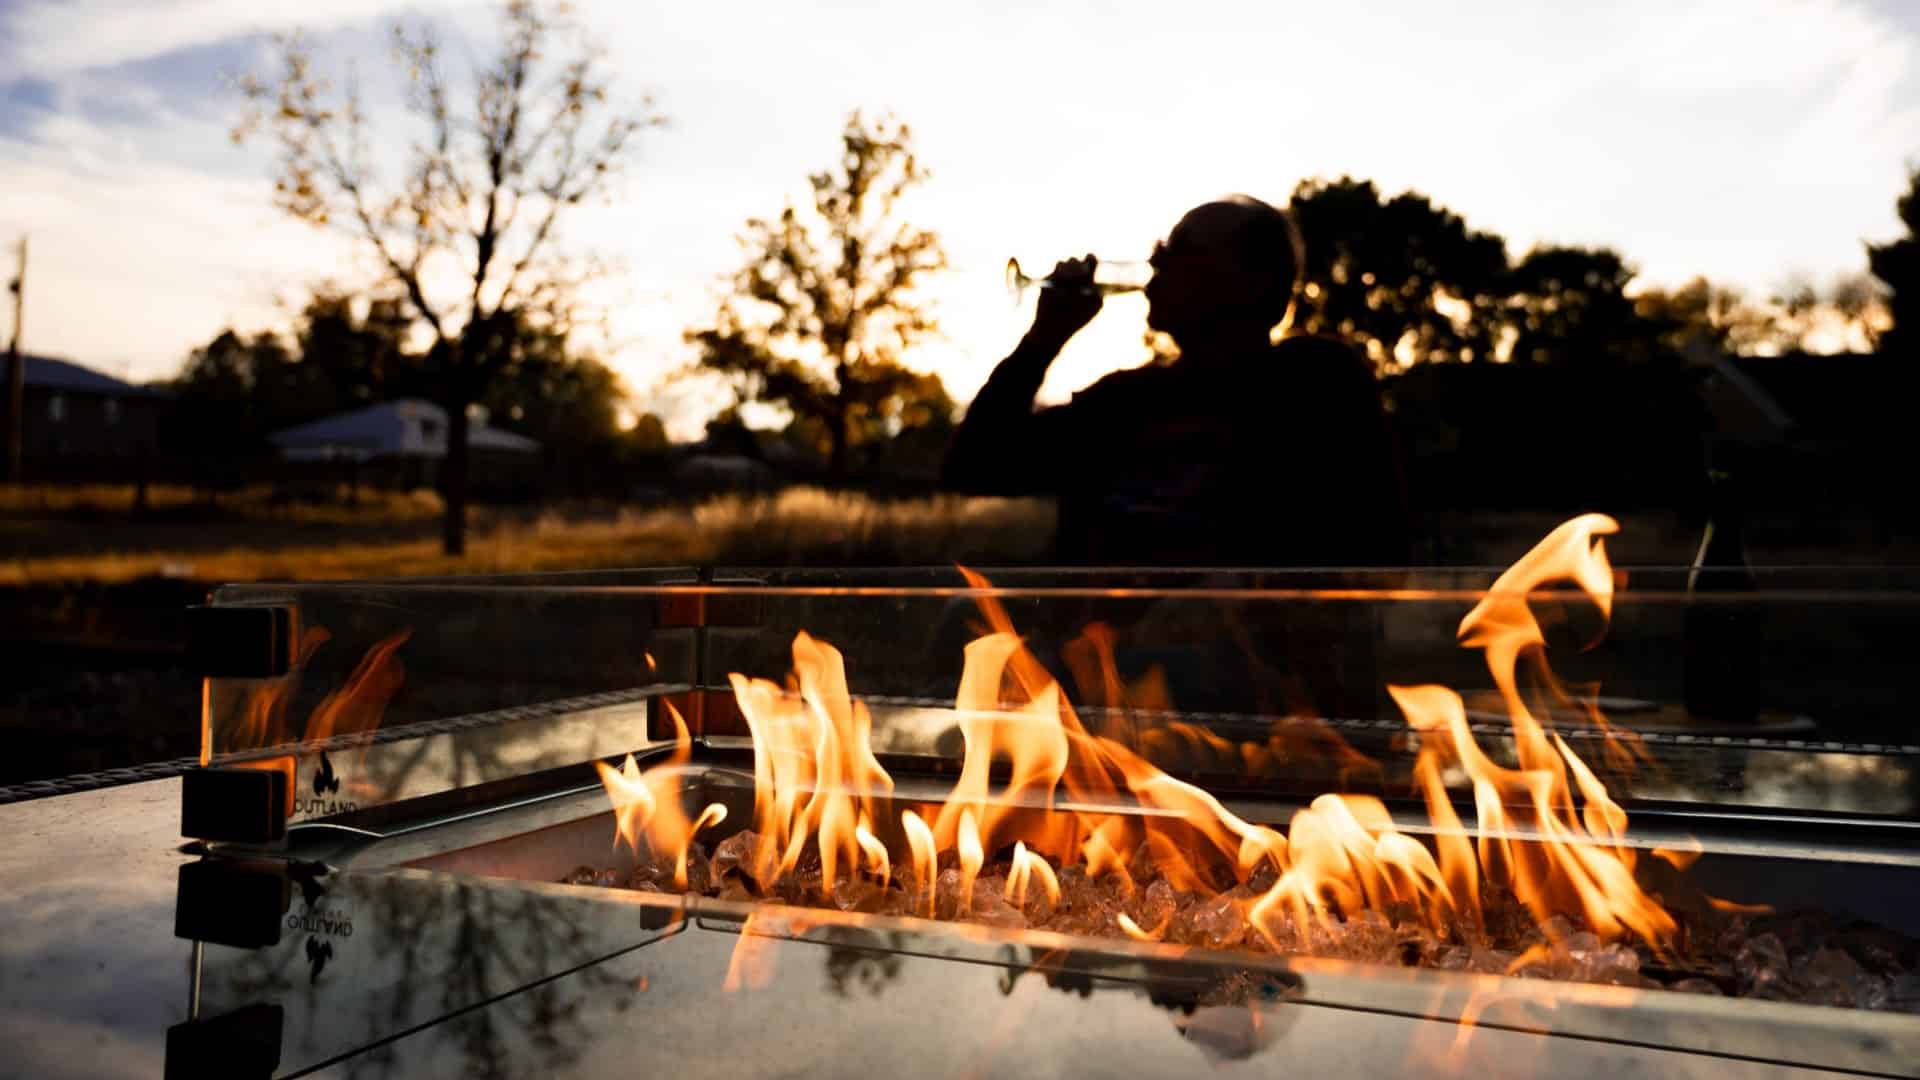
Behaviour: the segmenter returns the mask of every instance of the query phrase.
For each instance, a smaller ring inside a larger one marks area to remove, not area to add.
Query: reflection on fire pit
[[[1128,863],[1137,888],[1124,893],[1118,874],[1095,880],[1079,865],[1058,869],[1059,891],[1014,889],[1014,862],[987,863],[963,893],[957,855],[943,861],[933,894],[933,918],[1001,928],[1038,929],[1079,936],[1152,940],[1208,949],[1307,955],[1361,962],[1779,1000],[1920,1014],[1920,941],[1866,922],[1838,923],[1825,913],[1754,914],[1705,908],[1681,915],[1674,949],[1662,951],[1643,941],[1608,943],[1578,920],[1559,915],[1535,926],[1526,907],[1497,886],[1485,895],[1486,926],[1478,932],[1459,926],[1435,933],[1404,907],[1383,912],[1370,909],[1309,921],[1302,931],[1265,934],[1253,931],[1246,913],[1275,879],[1270,873],[1211,897],[1181,890],[1155,872],[1145,846]],[[844,876],[823,892],[818,859],[805,858],[796,872],[764,888],[752,878],[745,856],[760,838],[744,830],[725,840],[709,855],[697,841],[690,846],[688,891],[720,899],[896,916],[928,915],[924,896],[858,876]],[[643,858],[632,871],[582,866],[563,880],[569,884],[676,893],[676,860]]]

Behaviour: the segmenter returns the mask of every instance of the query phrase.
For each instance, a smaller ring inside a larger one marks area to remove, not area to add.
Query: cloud
[[[339,242],[283,219],[267,203],[270,189],[255,179],[213,176],[196,169],[157,163],[137,146],[107,129],[65,116],[42,124],[41,135],[57,151],[0,138],[0,169],[9,197],[0,207],[0,235],[29,234],[32,244],[25,338],[35,351],[65,355],[139,379],[163,376],[178,367],[186,352],[228,324],[252,329],[283,322],[279,298],[294,296],[322,270],[354,265]]]
[[[456,8],[482,7],[478,0],[426,0],[402,8],[384,0],[331,0],[323,4],[263,4],[248,0],[28,0],[12,5],[4,18],[0,67],[26,77],[43,77],[121,64],[240,37],[302,28],[313,32],[388,18],[405,10],[424,15]]]

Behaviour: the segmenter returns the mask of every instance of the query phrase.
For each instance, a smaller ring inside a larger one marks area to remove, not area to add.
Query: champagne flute
[[[1144,290],[1153,272],[1149,263],[1139,261],[1097,259],[1090,288],[1104,296],[1111,296]],[[1024,273],[1017,259],[1009,258],[1006,269],[1006,282],[1017,303],[1029,288],[1056,288],[1061,284],[1050,277],[1034,278]]]

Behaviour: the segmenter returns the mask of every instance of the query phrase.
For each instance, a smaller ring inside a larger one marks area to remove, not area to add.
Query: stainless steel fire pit
[[[953,569],[902,572],[716,571],[226,589],[196,618],[206,670],[205,766],[182,785],[195,859],[181,867],[175,932],[192,943],[191,1019],[169,1034],[169,1066],[187,1073],[251,1047],[256,1073],[607,1073],[634,1063],[698,1075],[896,1070],[1073,1074],[1188,1071],[1207,1061],[1247,1070],[1749,1073],[1801,1069],[1920,1076],[1919,746],[1900,740],[1908,704],[1898,650],[1920,625],[1920,593],[1801,573],[1731,598],[1688,596],[1670,571],[1610,571],[1610,619],[1595,612],[1594,580],[1530,584],[1517,598],[1500,572],[995,572],[972,584]],[[1474,925],[1462,899],[1394,909],[1393,926],[1431,917],[1438,939],[1400,954],[1315,947],[1311,924],[1360,925],[1365,868],[1324,871],[1297,906],[1278,898],[1312,861],[1315,822],[1338,805],[1359,808],[1376,849],[1445,858],[1449,838],[1474,846],[1488,883],[1501,875],[1497,854],[1628,870],[1631,891],[1673,917],[1676,937],[1657,947],[1624,930],[1607,943],[1643,958],[1608,985],[1550,976],[1612,901],[1554,911],[1550,887],[1511,933],[1487,883]],[[1092,881],[1095,822],[1136,838],[1139,881],[1157,880],[1166,837],[1231,828],[1291,842],[1268,859],[1183,853],[1247,924],[1226,948],[1129,922],[1127,934],[1068,932],[1019,900],[1016,919],[918,908],[912,889],[967,862],[946,847],[921,867],[904,808],[940,829],[964,803],[985,816],[982,876],[1023,857]],[[864,844],[820,885],[831,814],[790,845],[816,891],[714,857],[769,831],[771,719],[846,709],[858,717],[886,789],[820,769],[782,793],[800,803],[862,798]],[[1619,831],[1593,815],[1570,841],[1470,765],[1517,772],[1533,730],[1506,713],[1498,675],[1455,638],[1463,616],[1513,600],[1533,615],[1558,682],[1525,691],[1531,717],[1608,795],[1564,781],[1580,806],[1618,805]],[[984,752],[985,715],[1052,716],[1014,668],[1050,675],[1080,730],[1059,744],[1118,763],[1127,780],[1098,793],[1023,782],[1018,748]],[[822,703],[807,671],[783,689],[802,632],[844,658],[846,704]],[[1698,664],[1751,673],[1754,709],[1701,716]],[[689,829],[690,890],[667,883],[658,825],[666,803]],[[1408,686],[1457,690],[1455,727],[1408,720]],[[1005,641],[992,710],[955,708],[976,694],[980,640]],[[1753,629],[1731,653],[1699,638],[1703,613]],[[1707,927],[1730,937],[1718,969],[1684,938]],[[1216,809],[1200,824],[1163,792],[1202,792]],[[830,886],[863,875],[870,903],[837,905]],[[1043,826],[1073,837],[1056,852],[1040,843]]]

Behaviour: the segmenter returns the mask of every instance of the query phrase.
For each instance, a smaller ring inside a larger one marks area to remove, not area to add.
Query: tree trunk
[[[845,480],[848,472],[848,445],[847,416],[844,409],[828,424],[831,432],[829,471],[830,478],[837,483]]]
[[[447,444],[441,472],[441,486],[444,503],[443,534],[443,551],[448,556],[463,556],[465,551],[466,512],[469,454],[469,422],[464,395],[455,391],[444,404],[447,414]]]

